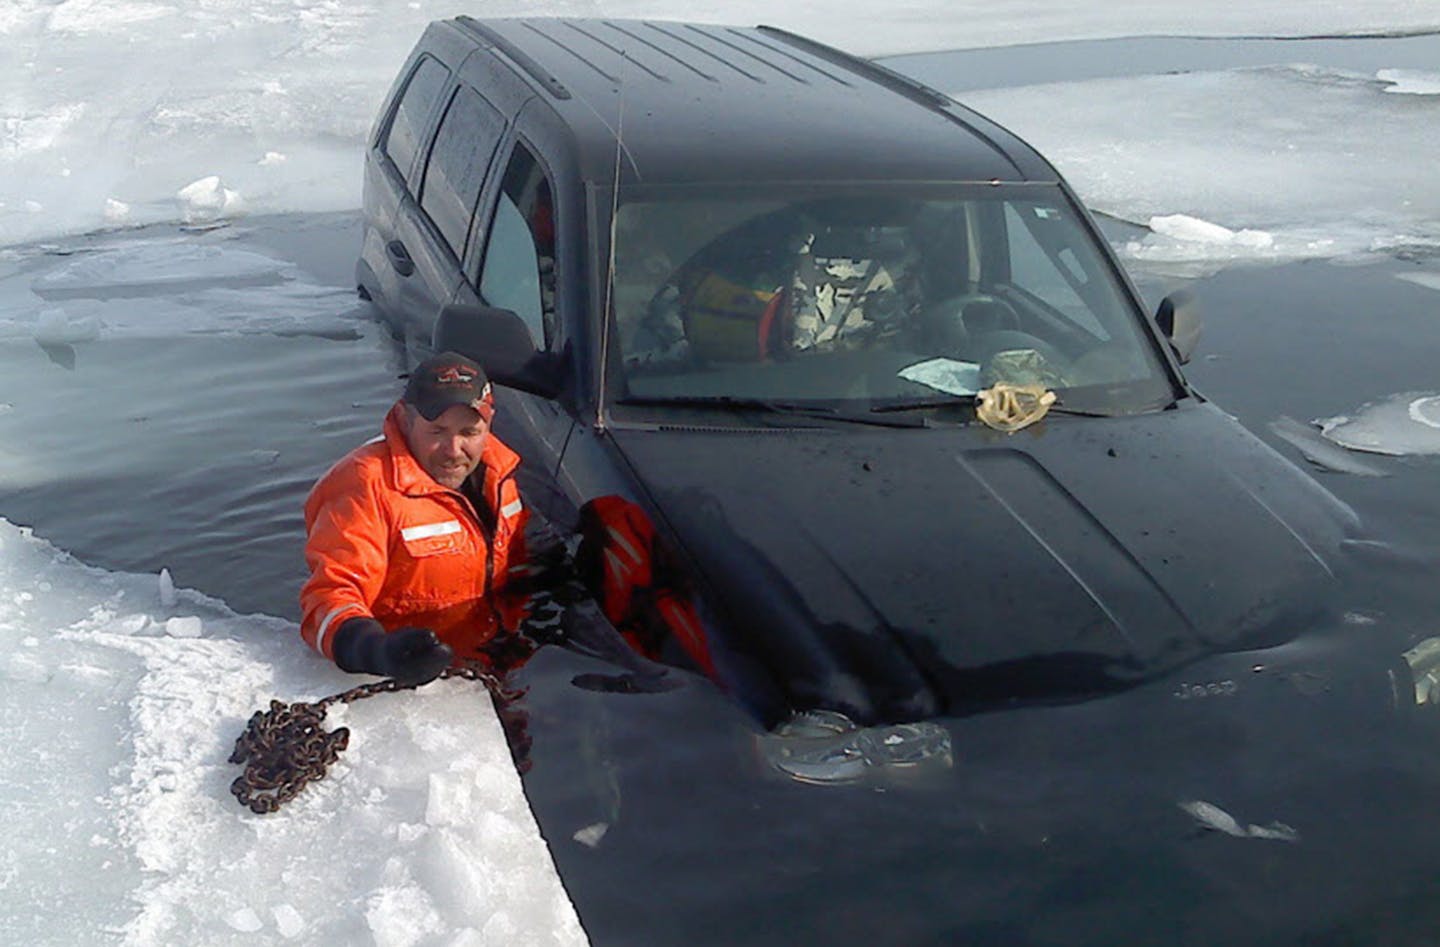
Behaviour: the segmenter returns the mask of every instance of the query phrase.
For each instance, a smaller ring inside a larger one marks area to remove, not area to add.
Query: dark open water
[[[1402,727],[1333,702],[1300,719],[1265,719],[1266,706],[1226,708],[1219,723],[1200,727],[1160,688],[1068,707],[1032,709],[950,722],[957,765],[938,785],[816,788],[763,775],[751,729],[736,710],[702,684],[653,697],[606,695],[567,686],[588,660],[562,652],[544,655],[525,670],[534,762],[525,786],[589,932],[598,944],[1432,944],[1440,941],[1440,733],[1424,719]],[[200,330],[41,345],[23,331],[0,334],[0,511],[94,566],[145,573],[169,567],[177,583],[221,597],[237,609],[295,617],[301,566],[300,504],[310,484],[335,458],[372,435],[397,390],[402,354],[352,298],[338,293],[332,314],[316,334],[257,331],[242,318]],[[1268,426],[1282,415],[1308,422],[1404,391],[1440,391],[1440,293],[1396,277],[1440,270],[1440,260],[1409,258],[1350,265],[1316,262],[1230,269],[1192,283],[1207,312],[1206,334],[1189,376],[1208,395],[1297,464],[1307,462]],[[1382,547],[1349,588],[1358,635],[1377,622],[1435,634],[1440,596],[1433,575],[1440,543],[1440,458],[1371,458],[1388,477],[1362,477],[1311,470],[1363,518]],[[359,232],[355,215],[259,218],[182,240],[267,254],[294,264],[287,278],[347,288]],[[30,282],[103,247],[177,236],[165,227],[64,242],[65,257],[32,248],[0,266],[0,293],[21,293]],[[1280,820],[1301,830],[1299,842],[1235,838],[1198,829],[1176,804],[1191,797],[1218,803],[1244,821]],[[90,294],[126,314],[198,291],[134,283]],[[241,312],[282,305],[264,286],[236,286]],[[611,829],[594,850],[571,839],[574,829],[603,822]],[[1152,305],[1171,285],[1138,273]]]

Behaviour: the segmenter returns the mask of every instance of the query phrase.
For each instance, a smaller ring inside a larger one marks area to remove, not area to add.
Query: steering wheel
[[[1061,378],[1068,378],[1073,370],[1072,361],[1055,345],[1029,333],[1017,330],[1004,329],[983,334],[977,339],[973,348],[977,361],[982,365],[982,376],[996,355],[1002,352],[1016,350],[1032,350],[1038,353],[1050,371]]]
[[[947,300],[946,305],[954,306],[968,334],[973,337],[1000,330],[1020,331],[1020,322],[1018,314],[1010,304],[997,296],[981,293],[969,293]]]

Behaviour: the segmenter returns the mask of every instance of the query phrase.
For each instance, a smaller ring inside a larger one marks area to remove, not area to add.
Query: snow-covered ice
[[[1050,157],[1093,210],[1148,227],[1150,234],[1122,245],[1122,254],[1147,263],[1262,261],[1353,255],[1429,243],[1440,235],[1440,183],[1427,156],[1440,153],[1440,96],[1391,95],[1391,81],[1302,64],[1201,73],[1133,77],[963,93],[964,102],[1008,126]]]
[[[1440,7],[1403,0],[1359,0],[1322,9],[1292,0],[1207,5],[1171,0],[1118,0],[1103,4],[908,0],[882,8],[805,0],[783,5],[744,0],[679,5],[651,0],[491,0],[483,9],[453,0],[374,0],[343,4],[318,0],[8,0],[0,11],[0,37],[13,65],[0,76],[0,245],[104,227],[180,219],[226,219],[239,212],[344,210],[358,206],[362,141],[401,61],[428,21],[457,14],[682,18],[787,28],[865,55],[1074,39],[1150,35],[1235,36],[1371,35],[1440,28]],[[1435,75],[1409,72],[1363,77],[1312,74],[1302,69],[1117,79],[970,94],[963,98],[1010,124],[1052,156],[1092,205],[1142,223],[1155,215],[1188,214],[1231,229],[1282,229],[1277,246],[1248,253],[1322,255],[1354,249],[1357,234],[1343,222],[1365,208],[1413,203],[1361,229],[1375,240],[1403,238],[1414,221],[1434,217],[1435,186],[1421,156],[1435,152],[1436,96],[1382,94],[1431,89]],[[1140,253],[1229,253],[1225,248],[1163,244]],[[1217,167],[1248,170],[1218,179]],[[1367,198],[1411,190],[1396,201]]]
[[[1194,243],[1205,243],[1253,249],[1264,249],[1274,245],[1273,236],[1265,231],[1249,230],[1234,231],[1225,227],[1182,214],[1151,217],[1149,228],[1156,234],[1176,240]]]
[[[238,806],[227,789],[240,770],[226,760],[249,715],[273,698],[312,699],[350,687],[354,680],[299,648],[295,625],[275,618],[238,614],[194,590],[157,588],[155,576],[113,573],[86,567],[20,528],[0,519],[0,766],[0,804],[10,815],[0,856],[0,927],[5,943],[223,944],[288,939],[311,943],[413,944],[430,935],[473,944],[581,944],[586,940],[525,800],[502,730],[481,687],[470,682],[446,681],[332,710],[326,725],[351,728],[351,745],[328,775],[275,815],[255,816]]]

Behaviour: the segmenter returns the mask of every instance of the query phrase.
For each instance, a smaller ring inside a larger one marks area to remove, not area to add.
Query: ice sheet
[[[1377,72],[1377,78],[1390,84],[1384,91],[1395,94],[1426,95],[1440,95],[1440,72],[1429,72],[1417,70],[1397,69],[1382,69]]]
[[[1432,289],[1440,291],[1440,272],[1421,272],[1419,273],[1405,273],[1398,276],[1399,279]]]
[[[762,22],[806,34],[864,56],[1070,39],[1142,35],[1283,35],[1364,33],[1440,28],[1440,8],[1407,0],[1368,0],[1316,9],[1294,0],[1202,5],[1176,0],[1117,0],[1104,4],[1059,4],[1045,0],[1003,2],[915,0],[886,4],[880,16],[870,4],[800,0],[785,5],[741,0],[686,5],[652,0],[491,0],[482,9],[448,0],[362,0],[352,3],[279,0],[8,0],[0,8],[0,36],[8,66],[0,72],[0,245],[98,228],[180,219],[195,208],[179,192],[194,182],[215,178],[220,189],[216,213],[341,210],[359,206],[361,144],[393,76],[428,21],[462,12],[492,16],[564,14],[588,16],[685,18],[750,25]],[[1079,122],[1094,102],[1084,93],[1081,115],[1044,101],[1045,113]],[[1171,205],[1153,212],[1208,215],[1202,206]],[[1143,87],[1131,87],[1117,102],[1131,103]],[[1136,129],[1139,142],[1149,139],[1148,129]]]
[[[1107,80],[967,93],[962,100],[1015,130],[1053,160],[1091,208],[1151,228],[1149,236],[1124,244],[1122,253],[1147,263],[1270,261],[1382,251],[1435,239],[1440,223],[1440,184],[1427,157],[1440,151],[1440,97],[1386,94],[1392,85],[1375,77],[1297,65],[1291,66]]]
[[[227,790],[239,769],[225,761],[247,717],[271,698],[313,699],[356,682],[305,650],[292,623],[261,616],[243,616],[192,590],[169,588],[154,576],[111,573],[85,567],[8,522],[0,519],[0,804],[10,815],[0,856],[0,928],[7,943],[225,944],[266,942],[412,944],[427,936],[479,944],[583,944],[586,940],[525,800],[501,729],[484,691],[471,682],[441,681],[415,692],[377,697],[331,713],[326,724],[351,727],[351,745],[323,781],[313,784],[277,815],[255,816],[240,808]]]
[[[339,336],[353,334],[362,315],[351,287],[318,284],[287,262],[233,244],[225,234],[167,233],[146,239],[130,235],[108,236],[77,249],[30,254],[21,267],[0,266],[0,339],[32,337],[43,345],[73,345],[101,338],[161,338],[193,333],[222,334],[280,333]]]
[[[1395,395],[1382,401],[1365,405],[1352,414],[1333,417],[1317,421],[1324,436],[1336,443],[1353,450],[1390,455],[1427,455],[1440,454],[1440,395],[1432,392],[1408,392]]]

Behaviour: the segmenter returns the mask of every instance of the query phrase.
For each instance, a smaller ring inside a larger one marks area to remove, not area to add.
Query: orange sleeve
[[[300,592],[302,615],[301,636],[311,647],[333,660],[333,633],[347,618],[372,617],[372,606],[379,595],[387,569],[389,528],[383,498],[352,464],[342,462],[316,484],[305,504],[307,534],[305,557],[310,576]]]

